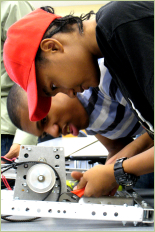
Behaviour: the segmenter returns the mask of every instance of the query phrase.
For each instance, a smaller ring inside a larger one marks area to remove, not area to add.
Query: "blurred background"
[[[36,8],[38,8],[44,6],[51,6],[55,9],[55,13],[58,14],[60,14],[62,16],[68,15],[69,13],[73,12],[78,16],[82,14],[83,13],[87,13],[91,10],[94,10],[92,11],[97,12],[101,6],[102,6],[109,2],[110,1],[28,1]]]

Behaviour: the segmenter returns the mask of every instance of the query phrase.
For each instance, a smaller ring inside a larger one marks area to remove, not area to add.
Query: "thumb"
[[[81,177],[81,178],[77,186],[76,185],[77,188],[75,189],[81,189],[85,187],[87,183],[86,179],[83,177]]]

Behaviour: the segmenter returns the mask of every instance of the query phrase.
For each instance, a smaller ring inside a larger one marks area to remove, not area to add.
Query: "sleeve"
[[[1,38],[4,42],[6,39],[7,31],[10,26],[18,20],[20,19],[27,14],[33,11],[34,9],[34,8],[29,2],[23,1],[2,1],[1,6]]]
[[[25,132],[18,129],[17,128],[13,142],[14,143],[15,143],[23,145],[36,145],[38,140],[38,137]]]

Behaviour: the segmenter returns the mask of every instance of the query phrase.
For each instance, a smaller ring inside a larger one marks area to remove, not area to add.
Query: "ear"
[[[42,40],[40,44],[40,47],[42,51],[47,52],[53,52],[51,53],[60,52],[64,52],[64,50],[63,46],[58,40],[50,38],[49,38]]]

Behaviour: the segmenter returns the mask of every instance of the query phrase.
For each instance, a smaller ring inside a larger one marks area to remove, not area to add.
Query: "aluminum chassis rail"
[[[101,220],[112,221],[121,221],[124,225],[128,222],[133,222],[134,226],[136,226],[138,222],[147,223],[154,223],[154,210],[134,191],[130,191],[130,193],[126,192],[121,192],[125,196],[114,197],[88,198],[82,197],[78,203],[64,202],[58,202],[26,200],[17,200],[11,199],[12,191],[6,190],[2,190],[2,192],[6,197],[6,192],[11,195],[5,199],[2,195],[1,206],[1,214],[4,215],[28,216],[39,217],[66,218],[75,219]],[[111,199],[115,200],[115,204],[109,204]],[[131,204],[130,199],[133,200],[134,205],[129,205]]]
[[[6,190],[1,190],[1,214],[4,215],[40,217],[62,218],[79,219],[97,220],[108,221],[121,221],[124,225],[128,222],[133,222],[134,226],[136,226],[138,222],[147,223],[154,223],[154,209],[140,196],[134,190],[126,191],[118,191],[114,197],[109,197],[91,198],[81,197],[78,203],[66,202],[45,201],[37,200],[29,200],[19,199],[13,198],[14,191]],[[16,179],[16,171],[10,169],[4,174],[7,178],[12,176],[12,179]],[[69,179],[71,171],[75,170],[86,171],[78,169],[66,168],[66,174]],[[36,148],[38,152],[38,148],[32,147],[31,152],[36,150]],[[53,148],[53,152],[55,152],[55,148]],[[27,150],[30,148],[23,148]]]

